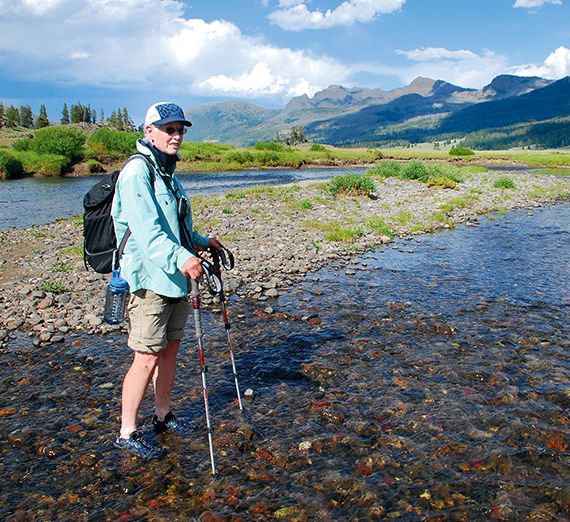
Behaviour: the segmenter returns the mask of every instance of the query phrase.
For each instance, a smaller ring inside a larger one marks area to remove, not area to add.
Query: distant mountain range
[[[470,89],[457,86],[444,81],[419,77],[407,86],[389,91],[379,89],[351,88],[333,85],[317,93],[311,98],[305,95],[293,98],[282,110],[270,110],[251,103],[233,101],[193,107],[189,109],[193,123],[190,139],[198,141],[214,141],[243,146],[257,142],[275,140],[278,134],[286,134],[293,126],[302,126],[308,139],[313,142],[344,146],[376,146],[403,145],[424,141],[438,141],[462,137],[467,144],[481,148],[501,148],[511,146],[527,146],[557,147],[570,145],[570,77],[555,81],[537,77],[522,77],[502,74],[481,89]]]

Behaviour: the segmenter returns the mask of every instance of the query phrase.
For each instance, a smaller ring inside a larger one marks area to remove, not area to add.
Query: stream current
[[[323,521],[354,520],[570,520],[570,268],[569,264],[570,204],[561,204],[482,218],[479,225],[423,236],[325,267],[275,300],[260,303],[231,297],[229,304],[235,357],[242,391],[253,389],[253,397],[244,397],[244,414],[238,410],[221,315],[208,308],[202,311],[209,397],[218,476],[211,476],[192,316],[183,342],[173,399],[173,411],[194,422],[194,432],[186,439],[167,434],[158,439],[168,450],[167,458],[151,464],[121,453],[111,445],[119,424],[121,380],[131,360],[122,335],[68,337],[64,344],[35,348],[25,333],[16,333],[0,356],[3,368],[0,389],[0,446],[2,489],[0,516],[5,520],[203,520],[308,520]],[[139,416],[148,430],[153,403],[148,396]]]

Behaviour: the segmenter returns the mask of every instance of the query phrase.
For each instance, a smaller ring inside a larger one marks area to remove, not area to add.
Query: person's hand
[[[186,261],[181,270],[182,273],[187,277],[197,280],[199,279],[203,272],[203,269],[200,262],[200,259],[194,256],[192,256]]]
[[[212,248],[213,249],[219,254],[222,250],[223,246],[220,240],[216,237],[210,237],[208,241],[208,248]]]

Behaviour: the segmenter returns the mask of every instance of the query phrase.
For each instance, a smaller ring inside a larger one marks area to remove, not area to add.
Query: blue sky
[[[137,124],[141,122],[147,106],[156,101],[174,100],[186,108],[202,103],[232,99],[250,101],[268,107],[282,108],[293,96],[314,94],[332,84],[388,90],[408,84],[419,75],[444,80],[465,87],[481,88],[499,74],[535,75],[555,79],[570,75],[570,0],[200,0],[0,0],[0,100],[6,105],[30,105],[35,114],[43,102],[52,120],[59,120],[63,103],[81,103],[109,115],[111,110],[126,106]]]

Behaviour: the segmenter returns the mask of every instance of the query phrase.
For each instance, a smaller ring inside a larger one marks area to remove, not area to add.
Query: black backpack
[[[83,234],[84,238],[84,263],[87,270],[89,266],[96,272],[106,274],[119,267],[119,261],[130,235],[129,227],[119,245],[116,238],[111,210],[116,185],[120,172],[116,170],[104,177],[85,194],[83,202],[84,210]],[[151,187],[154,187],[155,174],[152,162],[142,154],[134,154],[127,162],[137,158],[144,160],[149,167]]]

